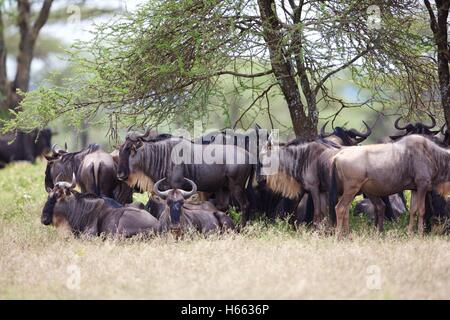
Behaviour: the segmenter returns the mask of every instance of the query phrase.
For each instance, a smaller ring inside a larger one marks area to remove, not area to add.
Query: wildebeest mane
[[[76,232],[83,232],[87,226],[91,224],[101,213],[101,210],[97,210],[103,206],[105,202],[102,198],[97,196],[93,194],[83,194],[72,190],[73,198],[66,201],[67,209],[65,212],[65,217],[69,223],[72,229]]]

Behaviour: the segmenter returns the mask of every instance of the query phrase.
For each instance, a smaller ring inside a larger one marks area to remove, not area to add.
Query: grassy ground
[[[352,218],[352,240],[339,241],[318,231],[302,229],[295,231],[282,222],[269,226],[259,223],[253,224],[243,234],[207,237],[192,236],[177,242],[169,237],[160,237],[151,240],[135,239],[124,240],[78,239],[57,233],[53,228],[41,225],[39,220],[42,206],[46,199],[43,183],[44,163],[32,165],[19,163],[0,171],[0,299],[27,298],[151,298],[181,298],[194,299],[215,298],[266,299],[357,298],[370,299],[425,298],[450,299],[450,244],[448,236],[408,237],[405,232],[406,219],[394,224],[388,224],[386,233],[380,235],[362,218]]]

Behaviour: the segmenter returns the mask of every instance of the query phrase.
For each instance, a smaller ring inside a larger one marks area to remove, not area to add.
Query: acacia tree
[[[237,95],[248,89],[253,92],[253,101],[238,117],[237,122],[242,122],[247,113],[260,102],[266,100],[266,111],[270,117],[284,110],[270,106],[269,94],[279,94],[285,99],[296,137],[311,139],[316,136],[319,116],[318,104],[340,104],[342,109],[350,106],[332,88],[332,82],[346,69],[357,84],[372,91],[371,97],[358,105],[364,105],[374,101],[385,102],[395,98],[399,102],[417,105],[433,80],[430,60],[425,57],[420,35],[415,32],[416,14],[421,10],[416,1],[332,0],[328,1],[256,0],[159,0],[144,4],[136,13],[99,27],[92,41],[78,44],[73,59],[80,71],[64,88],[40,88],[28,95],[22,105],[23,109],[8,127],[31,127],[44,125],[63,114],[77,123],[83,118],[93,118],[101,109],[114,132],[118,126],[138,123],[156,125],[181,117],[186,124],[207,114],[213,104],[224,94],[222,82],[231,80],[235,85]],[[380,11],[380,24],[376,26],[368,22],[370,5]]]

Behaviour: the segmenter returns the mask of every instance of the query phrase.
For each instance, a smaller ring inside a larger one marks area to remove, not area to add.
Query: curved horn
[[[197,191],[197,185],[192,180],[185,178],[184,179],[190,183],[192,187],[191,191],[179,190],[180,192],[183,196],[186,199],[190,197],[196,193]]]
[[[161,198],[164,199],[168,196],[169,192],[173,189],[171,189],[164,191],[159,190],[159,185],[167,178],[163,178],[156,182],[154,186],[154,190],[156,194],[157,195]]]
[[[326,127],[329,122],[330,121],[326,121],[322,127],[320,131],[320,136],[323,138],[325,138],[330,136],[334,133],[326,133],[325,130]]]
[[[427,113],[431,119],[432,121],[431,125],[426,125],[424,124],[423,126],[428,129],[431,129],[436,126],[436,120],[432,114],[428,112]]]
[[[407,128],[408,124],[407,123],[404,127],[400,127],[399,124],[399,123],[402,118],[401,116],[398,118],[397,118],[394,124],[395,128],[399,130],[405,130]]]
[[[57,144],[55,144],[51,147],[53,148],[51,149],[54,154],[58,154],[58,155],[62,154],[67,153],[67,151],[62,149],[57,148]]]
[[[357,129],[352,129],[353,133],[354,133],[361,138],[357,140],[360,142],[361,142],[368,138],[372,132],[371,128],[368,125],[365,121],[362,121],[366,127],[367,129],[365,133],[362,133],[356,130]]]

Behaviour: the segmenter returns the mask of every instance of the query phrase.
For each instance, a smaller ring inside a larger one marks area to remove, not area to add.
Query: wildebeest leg
[[[411,191],[411,196],[410,213],[409,211],[410,216],[408,228],[408,233],[411,234],[413,233],[415,224],[415,215],[417,211],[417,191]]]
[[[250,218],[250,209],[249,202],[246,196],[244,188],[241,185],[237,184],[233,184],[231,185],[230,186],[230,190],[231,194],[238,203],[240,207],[241,215],[241,225],[242,227],[246,225]]]
[[[219,211],[227,212],[228,208],[230,201],[230,193],[228,190],[222,189],[215,192],[215,205]]]
[[[314,210],[313,223],[315,227],[318,227],[320,223],[322,220],[322,216],[320,196],[318,190],[313,190],[309,193],[312,197],[314,206]]]
[[[349,210],[351,203],[359,190],[359,186],[358,188],[352,188],[348,190],[340,197],[338,202],[335,208],[336,212],[337,226],[337,234],[339,238],[343,235],[347,235],[349,232]]]
[[[381,198],[378,197],[368,196],[373,205],[374,205],[376,214],[375,213],[375,218],[379,233],[380,231],[381,233],[384,229],[384,219],[386,206]]]
[[[418,223],[418,231],[419,235],[423,235],[424,231],[424,225],[425,205],[425,198],[427,191],[425,190],[419,189],[417,193],[417,198],[416,202],[417,210],[419,218]]]

